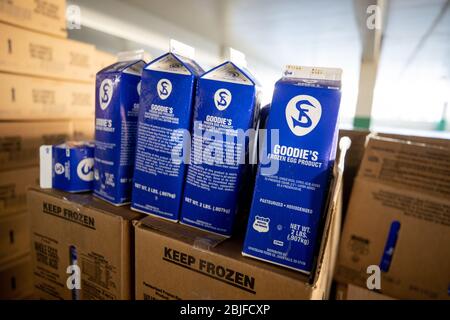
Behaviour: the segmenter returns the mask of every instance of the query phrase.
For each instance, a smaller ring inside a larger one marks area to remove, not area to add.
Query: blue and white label
[[[172,84],[170,80],[164,78],[160,80],[159,80],[157,84],[157,92],[160,99],[165,100],[169,97],[172,91]]]
[[[80,179],[84,181],[89,182],[93,181],[94,174],[93,173],[94,162],[94,158],[86,158],[82,160],[78,163],[77,170],[77,174]]]
[[[244,134],[255,130],[258,109],[258,90],[253,78],[250,74],[231,63],[227,62],[211,70],[201,77],[198,81],[194,111],[193,135],[190,156],[191,162],[187,170],[185,187],[182,201],[181,222],[195,227],[226,236],[232,235],[236,215],[245,209],[243,202],[248,202],[250,197],[251,165],[248,160],[249,149],[249,136]],[[239,74],[243,81],[230,80],[229,74]]]
[[[112,80],[108,78],[105,78],[100,85],[99,94],[98,101],[99,99],[100,108],[103,110],[107,109],[111,101],[113,94],[114,88]]]
[[[174,221],[178,220],[185,172],[185,162],[175,160],[183,152],[183,133],[188,134],[190,129],[192,109],[196,82],[201,69],[193,60],[179,61],[175,55],[168,53],[149,63],[142,72],[140,106],[138,121],[138,133],[136,145],[136,154],[132,190],[131,208],[138,211],[159,216]],[[176,147],[181,139],[181,148]],[[191,139],[186,139],[188,143]],[[177,70],[182,72],[173,72]]]
[[[65,170],[64,165],[58,162],[54,166],[54,170],[57,175],[59,175],[63,174]]]
[[[270,220],[270,218],[261,217],[256,215],[253,224],[253,229],[257,231],[257,232],[264,233],[269,232],[270,228],[269,226]]]
[[[89,142],[67,142],[64,144],[52,146],[52,161],[54,170],[52,178],[52,187],[58,189],[69,192],[80,192],[91,191],[93,188],[93,170],[94,160],[93,156],[94,152],[94,145]]]
[[[285,114],[287,123],[289,127],[293,134],[297,136],[304,136],[311,132],[316,127],[320,120],[322,113],[322,107],[319,101],[315,98],[311,96],[307,95],[299,95],[292,98],[287,104]]]
[[[79,169],[80,176],[84,179],[94,179],[94,195],[115,205],[122,205],[130,202],[131,194],[131,187],[134,163],[137,122],[139,107],[139,97],[141,76],[140,75],[144,62],[139,60],[133,61],[122,61],[114,64],[104,69],[96,75],[96,88],[95,133],[95,142],[94,171],[90,170],[88,164]]]
[[[230,104],[232,99],[232,95],[230,91],[227,89],[222,88],[218,90],[217,90],[214,95],[214,101],[216,108],[220,111],[222,111],[226,109]]]
[[[334,162],[337,139],[337,122],[341,97],[339,80],[318,80],[313,84],[304,82],[295,75],[304,73],[303,67],[292,68],[292,75],[280,79],[276,84],[271,106],[266,124],[267,136],[265,147],[267,154],[260,155],[261,160],[258,169],[243,251],[244,255],[271,262],[307,273],[311,272],[320,237],[318,233],[323,222],[328,196],[330,179]],[[314,68],[314,72],[308,72],[306,80],[317,74],[322,74],[322,69]],[[271,168],[277,168],[277,170],[266,170]]]

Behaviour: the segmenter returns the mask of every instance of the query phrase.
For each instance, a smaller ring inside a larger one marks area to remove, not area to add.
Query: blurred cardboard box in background
[[[14,259],[24,255],[30,252],[30,224],[28,211],[23,213],[10,215],[4,217],[0,217],[0,265],[4,265],[6,261]]]
[[[6,171],[0,171],[0,219],[8,215],[26,212],[27,208],[26,203],[26,198],[27,188],[31,186],[35,186],[38,184],[39,176],[39,167],[26,167],[28,168],[23,168]]]
[[[447,246],[450,242],[450,148],[379,137],[372,137],[369,141],[353,188],[341,240],[336,278],[340,282],[366,287],[367,267],[373,265],[381,267],[381,293],[397,298],[417,299],[449,299],[448,291],[450,263],[450,254]]]
[[[31,255],[26,255],[14,260],[0,266],[0,299],[26,299],[33,295],[33,285]]]
[[[95,88],[92,83],[86,83],[65,81],[2,73],[0,73],[0,82],[3,84],[0,88],[0,98],[2,102],[0,106],[0,120],[52,120],[94,118]]]
[[[96,73],[104,68],[113,64],[117,62],[117,56],[104,51],[103,51],[96,49],[95,56],[95,68],[94,72]]]
[[[95,119],[94,118],[90,119],[76,120],[72,121],[73,138],[76,140],[94,140],[95,134]]]
[[[66,24],[66,0],[33,0],[15,0],[11,1],[2,0],[0,3],[0,21],[1,21],[25,28],[40,32],[47,33],[54,36],[63,37],[67,37]]]
[[[57,38],[43,34],[11,26],[6,24],[0,23],[0,71],[26,75],[30,75],[68,80],[74,80],[88,82],[93,82],[95,73],[94,69],[95,57],[95,46],[73,40]]]
[[[54,144],[61,143],[72,137],[73,133],[72,124],[68,121],[48,121],[44,122],[5,122],[0,125],[0,171],[9,170],[29,166],[39,166],[39,155],[38,151],[40,146],[44,144]]]

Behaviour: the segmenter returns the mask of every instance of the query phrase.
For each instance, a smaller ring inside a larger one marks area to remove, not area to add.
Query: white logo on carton
[[[232,99],[232,95],[230,91],[226,89],[219,89],[215,92],[214,97],[214,101],[216,108],[220,111],[222,111],[226,109],[230,104]]]
[[[315,98],[311,96],[307,95],[299,95],[292,98],[288,103],[285,110],[286,120],[289,127],[293,134],[297,136],[303,136],[308,134],[316,127],[319,122],[321,117],[322,109],[320,102]]]
[[[99,90],[99,97],[100,107],[103,111],[104,110],[108,107],[111,101],[113,93],[113,83],[111,79],[105,79],[101,82]]]
[[[163,100],[167,99],[170,95],[172,91],[172,84],[170,80],[166,79],[162,79],[158,81],[157,86],[157,92],[159,97]]]
[[[77,174],[80,179],[87,182],[93,181],[94,177],[93,166],[94,168],[94,159],[92,158],[86,158],[82,160],[78,163],[77,170]]]
[[[139,81],[137,87],[137,92],[140,97],[141,94],[141,82],[143,81]]]
[[[264,233],[269,231],[269,226],[270,218],[267,218],[259,216],[255,216],[255,219],[253,225],[254,230],[255,230],[258,232]]]
[[[54,167],[54,170],[57,175],[59,175],[63,174],[65,170],[64,165],[60,163],[56,163]]]

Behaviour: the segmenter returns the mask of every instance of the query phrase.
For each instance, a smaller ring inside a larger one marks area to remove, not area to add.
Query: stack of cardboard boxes
[[[450,259],[448,248],[450,241],[450,179],[450,140],[386,134],[368,135],[365,150],[356,153],[363,155],[358,172],[353,184],[341,239],[336,277],[339,283],[337,290],[337,299],[449,299],[450,269]]]
[[[93,139],[94,96],[95,92],[94,79],[95,72],[103,65],[109,64],[114,60],[113,56],[96,50],[94,46],[67,39],[66,22],[66,0],[56,0],[36,1],[18,0],[0,2],[0,173],[0,298],[20,298],[30,294],[32,287],[31,282],[29,217],[26,213],[26,191],[29,186],[37,183],[39,174],[38,149],[40,145],[59,143],[71,138],[84,139]]]

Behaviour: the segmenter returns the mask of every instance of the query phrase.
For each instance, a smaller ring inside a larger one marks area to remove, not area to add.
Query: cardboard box
[[[450,239],[450,148],[379,137],[374,137],[369,140],[360,169],[353,188],[341,241],[336,279],[341,282],[365,287],[368,276],[367,267],[371,265],[379,266],[381,271],[381,293],[397,298],[417,299],[450,299],[448,293],[450,262],[448,246]]]
[[[117,62],[117,56],[97,49],[96,48],[95,57],[94,72],[96,73],[110,65],[111,65]]]
[[[67,37],[66,24],[66,0],[40,0],[36,1],[24,0],[16,0],[10,1],[2,0],[0,3],[0,21],[1,21],[32,30],[60,37]]]
[[[96,119],[92,118],[91,119],[87,119],[77,120],[72,121],[73,135],[73,139],[79,141],[81,141],[94,140],[95,134],[95,120]]]
[[[0,171],[0,218],[12,214],[24,212],[27,210],[26,199],[27,187],[38,185],[39,177],[39,167],[28,167],[30,168],[25,168],[8,171]]]
[[[367,130],[353,130],[341,129],[339,132],[339,138],[346,136],[350,138],[352,142],[351,147],[346,157],[343,184],[343,216],[345,217],[348,207],[352,188],[359,169],[360,164],[364,154],[366,140],[369,134],[378,136],[422,143],[440,146],[445,146],[450,147],[450,139],[446,139],[437,137],[427,137],[396,134],[390,133],[376,132],[372,133]]]
[[[81,288],[79,292],[79,299],[130,299],[133,295],[134,286],[131,255],[132,249],[132,219],[139,219],[141,215],[126,208],[118,208],[92,197],[90,194],[70,194],[54,190],[44,190],[36,188],[30,190],[28,194],[28,204],[31,216],[32,234],[32,253],[35,294],[41,299],[72,299],[73,292],[65,285],[69,276],[66,272],[66,268],[73,264],[77,264],[81,270]]]
[[[24,213],[6,216],[0,218],[0,264],[4,264],[6,261],[14,259],[29,252],[30,250],[30,231],[29,214],[25,211]]]
[[[72,137],[72,127],[70,121],[62,121],[60,122],[4,122],[0,124],[0,171],[21,168],[19,167],[35,166],[39,165],[39,147],[44,144],[57,144],[63,142]]]
[[[328,215],[324,225],[320,249],[317,255],[317,263],[310,277],[296,271],[242,256],[243,234],[233,236],[229,239],[191,227],[149,216],[135,224],[135,237],[136,299],[247,299],[328,299],[335,262],[339,236],[341,212],[342,175],[343,161],[341,166],[336,166],[336,178],[332,183]]]
[[[76,41],[67,39],[61,39],[11,26],[6,24],[0,23],[0,71],[61,79],[91,82],[94,80],[94,71],[95,47],[91,45]]]
[[[350,284],[344,284],[338,283],[336,290],[336,300],[396,300],[393,298],[374,291],[363,288]]]
[[[0,88],[0,98],[2,102],[0,106],[0,120],[44,120],[90,118],[94,118],[94,105],[95,101],[94,97],[95,89],[94,84],[90,83],[86,83],[63,81],[32,77],[0,73],[0,81],[2,85]]]
[[[0,299],[23,299],[31,296],[33,292],[32,273],[32,264],[30,255],[28,254],[6,264],[0,266]]]

